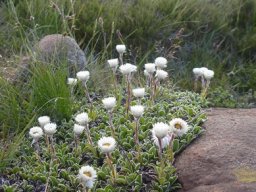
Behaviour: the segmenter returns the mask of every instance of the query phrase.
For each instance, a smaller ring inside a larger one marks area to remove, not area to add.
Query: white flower
[[[87,125],[88,121],[89,123],[89,118],[87,113],[83,112],[84,113],[79,113],[81,114],[76,115],[75,120],[79,125],[83,125],[83,126]]]
[[[119,62],[117,58],[115,59],[111,59],[107,61],[110,67],[110,68],[115,69],[118,67]]]
[[[89,166],[84,166],[80,168],[78,178],[83,182],[84,182],[85,187],[92,189],[90,188],[92,188],[97,177],[97,173],[93,167]]]
[[[128,75],[132,73],[132,72],[136,72],[137,70],[137,66],[127,63],[119,67],[120,70],[123,75]]]
[[[146,71],[150,74],[153,74],[155,71],[156,70],[155,65],[154,63],[147,63],[146,65],[145,63],[145,67]]]
[[[109,153],[113,151],[114,151],[114,150],[116,146],[116,142],[114,138],[112,137],[102,137],[98,142],[98,146],[100,149],[102,153]]]
[[[29,135],[36,141],[43,136],[43,131],[41,127],[36,127],[38,126],[30,128]]]
[[[74,86],[75,85],[77,84],[77,79],[75,78],[68,78],[67,80],[67,84],[70,85]]]
[[[168,73],[166,71],[162,70],[157,70],[156,72],[156,76],[159,80],[163,80],[168,77]]]
[[[157,68],[162,69],[167,67],[167,59],[163,57],[157,57],[155,60],[155,64]]]
[[[102,101],[105,108],[106,109],[109,111],[112,111],[116,104],[116,98],[114,97],[107,97],[109,98],[104,98]]]
[[[48,123],[50,123],[50,117],[46,116],[42,116],[38,118],[38,122],[39,122],[41,128],[43,128],[45,124],[46,125]]]
[[[189,129],[189,127],[187,123],[187,122],[180,118],[176,118],[172,120],[169,123],[170,127],[170,131],[172,131],[179,136],[183,136],[181,135],[186,134]]]
[[[144,73],[144,75],[147,77],[150,75],[145,68]]]
[[[214,71],[210,70],[205,70],[203,74],[205,79],[208,80],[212,79],[214,76]]]
[[[50,135],[50,136],[54,134],[57,130],[57,125],[54,123],[49,123],[44,126],[44,131],[46,135]]]
[[[78,80],[82,81],[83,82],[87,82],[89,80],[90,76],[90,72],[88,71],[79,71],[76,75]]]
[[[205,71],[209,70],[207,69],[209,68],[203,67],[200,68],[201,71],[201,75],[203,75]]]
[[[144,106],[140,105],[134,105],[136,106],[131,106],[130,109],[132,114],[135,118],[139,118],[143,115],[144,111]]]
[[[168,146],[172,138],[172,136],[168,134],[166,136],[161,139],[162,148],[164,148]],[[160,147],[159,142],[159,140],[155,134],[155,132],[156,131],[152,130],[152,136],[153,142],[154,142],[156,146]]]
[[[118,53],[122,54],[125,53],[126,50],[126,46],[122,44],[120,45],[116,45],[116,49]]]
[[[74,124],[73,130],[76,135],[81,135],[85,128],[86,127],[76,124]]]
[[[144,97],[145,93],[145,88],[135,88],[137,89],[133,89],[132,92],[135,97],[139,97],[140,98]]]
[[[193,68],[193,72],[196,77],[202,76],[203,75],[202,72],[201,68]]]
[[[154,132],[154,134],[157,138],[161,139],[165,137],[168,133],[169,129],[169,125],[161,122],[154,124],[153,127],[152,132]]]

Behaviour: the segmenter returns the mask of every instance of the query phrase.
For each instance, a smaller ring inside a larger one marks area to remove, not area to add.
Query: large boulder
[[[40,60],[46,62],[62,63],[65,62],[68,64],[69,72],[74,75],[75,72],[84,69],[84,68],[86,64],[86,59],[85,54],[80,48],[76,41],[73,38],[59,34],[52,34],[44,37],[43,37],[35,47],[36,57]]]

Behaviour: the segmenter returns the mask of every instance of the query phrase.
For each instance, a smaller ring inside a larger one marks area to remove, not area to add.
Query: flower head
[[[183,136],[181,135],[186,134],[189,129],[189,127],[187,123],[187,122],[180,118],[176,118],[174,119],[169,122],[170,128],[171,132],[172,131],[179,136]]]
[[[147,77],[150,75],[145,68],[144,73],[144,75]]]
[[[167,67],[167,59],[163,57],[157,57],[155,60],[155,64],[157,68],[162,69]]]
[[[161,122],[154,124],[153,127],[152,132],[154,132],[154,135],[159,139],[161,139],[165,137],[168,133],[169,129],[169,125]]]
[[[44,126],[44,130],[45,134],[50,136],[54,134],[57,130],[57,125],[54,123],[49,123]]]
[[[42,116],[38,118],[38,122],[39,122],[41,128],[43,128],[45,124],[46,125],[48,123],[50,123],[50,117],[46,116]]]
[[[30,128],[29,135],[36,141],[43,136],[43,131],[41,127],[35,126],[37,127],[34,127]]]
[[[119,54],[121,54],[125,53],[126,49],[126,46],[122,44],[118,45],[116,45],[116,49]]]
[[[210,70],[204,70],[203,75],[206,80],[210,80],[211,79],[214,77],[214,71]]]
[[[157,69],[156,74],[157,79],[162,80],[163,80],[168,77],[168,73],[166,71],[162,70],[158,70]]]
[[[134,105],[136,106],[131,106],[130,109],[133,116],[138,119],[139,118],[143,115],[144,111],[144,106],[140,105]]]
[[[81,135],[85,128],[84,126],[76,124],[74,124],[73,130],[76,135]]]
[[[107,61],[111,69],[116,70],[118,66],[119,62],[117,58],[115,59],[111,59]]]
[[[87,82],[89,80],[90,76],[90,72],[88,71],[79,71],[76,75],[78,80],[82,81],[83,82]]]
[[[83,112],[84,113],[81,113],[77,115],[76,114],[75,121],[80,125],[85,125],[83,126],[87,125],[88,121],[89,123],[89,118],[87,113]]]
[[[201,68],[193,68],[193,72],[196,77],[202,76],[203,75],[202,72]]]
[[[120,70],[123,75],[128,75],[132,73],[132,72],[136,72],[137,70],[137,66],[127,63],[119,67]]]
[[[116,146],[116,140],[112,137],[102,137],[98,142],[98,146],[100,149],[102,153],[110,153],[110,152],[114,151],[114,150]]]
[[[108,111],[112,111],[116,104],[116,98],[114,97],[107,97],[109,98],[104,98],[102,101],[104,106]]]
[[[78,178],[84,183],[85,187],[90,188],[92,188],[97,177],[97,173],[93,167],[89,166],[84,166],[80,168]]]
[[[140,98],[144,97],[145,93],[145,88],[135,88],[137,89],[133,89],[132,92],[134,96]]]
[[[162,148],[163,148],[167,147],[172,139],[172,136],[168,134],[166,136],[161,139]],[[156,135],[154,130],[152,130],[152,139],[155,145],[159,147],[160,147],[159,142],[159,140],[157,136]]]
[[[146,71],[150,74],[153,74],[155,71],[156,70],[155,65],[154,63],[147,63],[146,65],[145,63],[145,67]]]
[[[67,84],[70,85],[74,86],[75,85],[77,84],[77,79],[75,78],[68,78],[67,80]]]

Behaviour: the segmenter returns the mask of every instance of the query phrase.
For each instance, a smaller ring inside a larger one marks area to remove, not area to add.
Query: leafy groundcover
[[[146,97],[141,101],[145,107],[145,111],[139,122],[139,145],[140,155],[138,156],[138,147],[134,142],[134,133],[135,125],[132,114],[126,115],[126,110],[120,99],[113,113],[113,123],[115,128],[117,145],[115,149],[112,153],[112,161],[116,174],[114,178],[104,156],[100,151],[97,145],[97,141],[104,136],[111,136],[111,130],[109,124],[109,117],[101,102],[102,97],[94,99],[92,111],[89,110],[89,105],[85,105],[81,107],[79,112],[88,112],[90,119],[89,126],[93,144],[88,144],[85,133],[82,134],[79,139],[78,147],[75,147],[73,128],[75,122],[73,117],[68,123],[64,120],[58,124],[57,131],[54,137],[54,143],[57,157],[53,160],[43,137],[39,140],[40,150],[39,155],[35,151],[34,146],[30,144],[32,140],[27,133],[23,142],[19,147],[16,158],[11,161],[9,166],[0,174],[0,190],[11,191],[83,191],[82,186],[78,179],[78,173],[80,168],[85,165],[89,165],[95,168],[97,172],[97,179],[91,191],[103,192],[122,191],[175,191],[181,187],[177,179],[176,170],[173,164],[175,156],[203,132],[200,124],[207,118],[202,111],[202,101],[200,95],[190,92],[177,92],[170,89],[162,88],[153,105]],[[190,128],[187,134],[180,137],[174,137],[172,147],[163,149],[163,156],[161,162],[158,157],[157,146],[153,143],[151,130],[154,123],[161,122],[167,123],[175,118],[181,118],[189,124]],[[137,101],[134,99],[131,104],[134,105]]]

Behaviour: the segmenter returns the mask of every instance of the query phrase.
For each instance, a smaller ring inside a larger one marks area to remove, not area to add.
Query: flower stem
[[[111,170],[112,179],[113,183],[115,183],[116,175],[116,171],[114,166],[112,160],[110,153],[106,153],[106,159],[109,166]]]
[[[39,161],[41,162],[40,152],[40,148],[39,143],[37,140],[35,143],[36,154]]]
[[[90,96],[89,91],[87,87],[86,83],[84,83],[85,89],[86,94],[89,102],[90,104],[90,111],[91,113],[93,108],[92,101],[92,100]]]
[[[119,53],[119,58],[120,64],[122,67],[123,63],[123,53]]]
[[[87,139],[90,145],[93,145],[92,138],[91,140],[90,132],[88,124],[85,125],[85,130],[87,137]]]
[[[135,133],[134,137],[135,145],[139,145],[139,135],[138,137],[139,133],[138,134],[139,130],[139,118],[137,119],[135,119]]]
[[[46,144],[47,144],[48,151],[49,153],[51,149],[50,148],[49,139],[48,135],[45,135]]]
[[[113,114],[110,110],[109,113],[109,123],[111,130],[112,137],[115,138],[115,129],[113,123]]]
[[[51,149],[52,157],[53,159],[57,159],[56,154],[55,148],[54,145],[53,136],[50,136],[50,141]]]
[[[162,156],[162,139],[160,138],[158,138],[159,145],[158,152],[159,159],[161,162]]]
[[[126,109],[126,114],[128,118],[128,114],[130,107],[131,93],[130,79],[128,74],[126,78],[127,84],[127,94]]]
[[[116,73],[113,69],[113,79],[115,91],[116,95],[117,93],[117,82]]]

